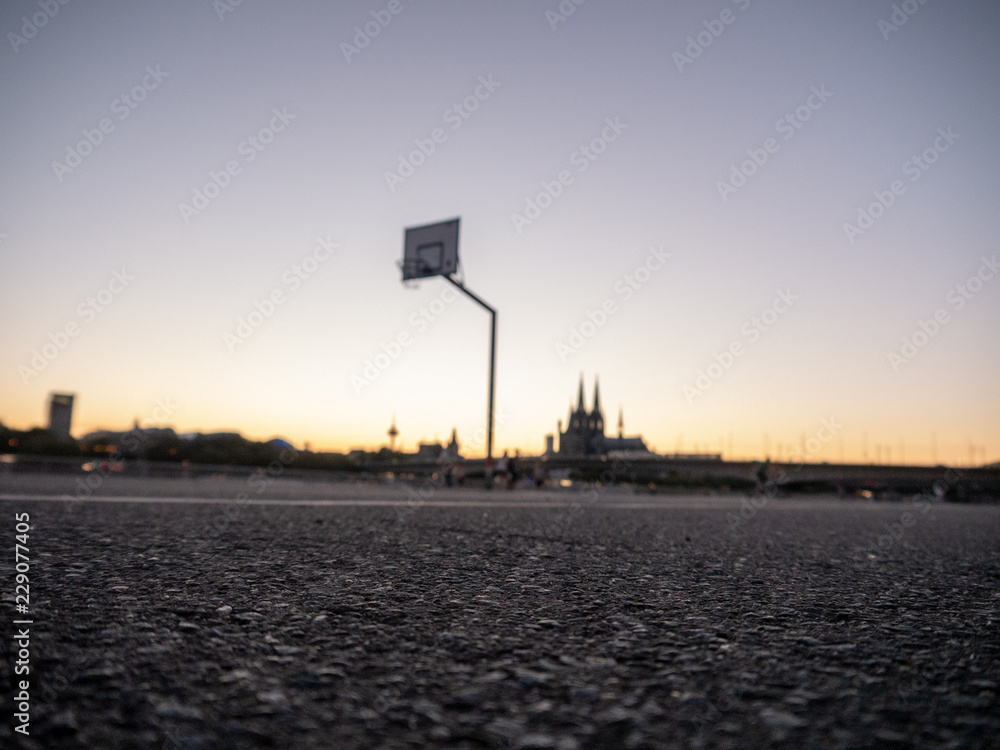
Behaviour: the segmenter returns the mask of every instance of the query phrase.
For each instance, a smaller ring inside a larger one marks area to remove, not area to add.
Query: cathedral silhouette
[[[584,381],[581,373],[576,409],[570,406],[564,432],[562,420],[557,422],[559,438],[558,454],[569,456],[599,456],[614,452],[649,452],[641,436],[624,437],[623,411],[619,408],[617,437],[605,436],[605,421],[600,401],[599,382],[595,375],[593,408],[588,412],[585,407],[584,390]]]

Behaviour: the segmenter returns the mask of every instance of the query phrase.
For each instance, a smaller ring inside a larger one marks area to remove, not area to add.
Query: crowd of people
[[[520,451],[516,451],[513,457],[506,450],[492,467],[487,467],[486,474],[487,486],[502,489],[514,489],[525,474],[521,465]],[[443,476],[446,487],[463,486],[465,479],[465,471],[459,462],[444,460],[443,465]],[[529,469],[528,476],[532,476]]]
[[[497,483],[501,488],[508,489],[514,489],[520,476],[519,471],[519,465],[520,455],[518,450],[512,458],[506,450],[503,455],[497,460],[494,478],[494,487]]]

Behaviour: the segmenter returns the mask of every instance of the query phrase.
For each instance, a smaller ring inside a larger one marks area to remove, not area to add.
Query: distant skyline
[[[404,227],[461,216],[460,256],[466,284],[499,310],[496,448],[539,453],[585,377],[589,394],[597,374],[610,432],[622,406],[627,430],[660,452],[702,450],[749,458],[813,442],[810,460],[964,464],[1000,461],[1000,211],[1000,141],[1000,7],[991,2],[834,4],[720,0],[711,4],[379,1],[357,6],[334,5],[59,3],[16,0],[0,8],[4,140],[0,144],[0,422],[17,429],[46,424],[49,392],[75,393],[73,434],[158,421],[181,432],[230,430],[335,451],[384,446],[393,414],[404,446],[448,436],[454,426],[469,453],[484,453],[474,436],[485,427],[488,315],[438,278],[403,289],[399,271]]]
[[[831,462],[887,464],[938,464],[941,452],[949,453],[949,446],[939,446],[936,433],[932,434],[928,447],[930,461],[906,460],[906,438],[897,437],[896,443],[869,443],[867,434],[863,435],[859,457],[847,460],[842,437],[842,426],[834,419],[823,419],[818,430],[812,435],[802,434],[798,441],[782,442],[772,440],[769,432],[763,433],[757,451],[750,445],[734,440],[734,433],[719,436],[715,442],[686,444],[681,434],[672,449],[648,445],[650,451],[664,455],[719,454],[725,460],[755,460],[767,457],[777,461]],[[74,430],[76,440],[98,432],[126,432],[138,425],[142,429],[174,429],[177,434],[244,433],[236,427],[209,430],[193,429],[177,429],[168,420],[178,405],[157,398],[154,409],[145,421],[136,417],[130,425],[104,426],[82,432]],[[415,452],[419,443],[448,443],[451,432],[444,439],[436,431],[432,437],[423,435],[409,443],[402,439],[393,419],[389,426],[396,432],[390,436],[388,427],[385,441],[378,445],[355,445],[350,448],[317,448],[305,440],[297,447],[322,452],[348,453],[352,450],[376,451],[388,447],[399,452]],[[480,457],[485,429],[480,427],[458,437],[463,456]],[[948,462],[957,465],[979,466],[988,463],[986,446],[969,442],[965,445],[966,459]],[[544,435],[541,448],[528,450],[521,446],[505,446],[495,454],[520,451],[528,455],[539,455],[544,452],[545,437],[552,436],[556,451],[560,444],[559,430]],[[613,438],[619,434],[619,417],[623,418],[622,408],[612,414],[601,404],[606,421],[605,434]],[[286,440],[285,434],[279,431],[263,435],[243,435],[251,439],[263,442],[275,439]],[[584,392],[587,411],[593,408],[592,392]],[[565,428],[569,419],[561,417],[555,421]],[[506,422],[507,416],[501,412],[497,419],[501,425]],[[63,398],[74,398],[76,394],[57,394]],[[622,423],[622,435],[632,436]],[[47,427],[46,423],[19,428]],[[572,403],[564,417],[571,416]]]

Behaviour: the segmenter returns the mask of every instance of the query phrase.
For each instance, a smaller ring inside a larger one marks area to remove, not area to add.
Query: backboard
[[[427,225],[406,228],[404,236],[404,254],[402,263],[403,281],[455,273],[458,268],[458,243],[460,218]]]

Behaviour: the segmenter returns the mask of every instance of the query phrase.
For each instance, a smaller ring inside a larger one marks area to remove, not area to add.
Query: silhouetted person
[[[545,487],[547,483],[547,471],[543,462],[540,461],[535,464],[533,472],[533,480],[536,488],[541,489]]]
[[[766,485],[768,468],[771,459],[767,458],[764,462],[758,462],[755,473],[757,483],[756,487],[759,492],[763,493]]]
[[[502,484],[501,486],[505,486],[509,483],[508,468],[509,457],[506,450],[503,455],[498,460],[496,466],[496,473]]]

